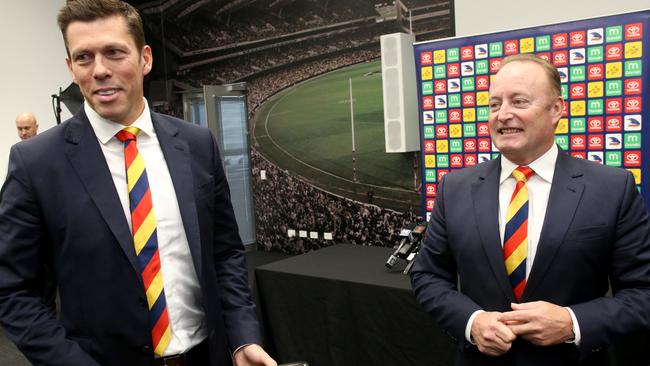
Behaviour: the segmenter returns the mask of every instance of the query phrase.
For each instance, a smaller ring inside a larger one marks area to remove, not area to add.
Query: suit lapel
[[[522,302],[531,297],[537,287],[543,280],[544,275],[551,264],[570,226],[584,190],[584,184],[575,179],[583,175],[571,162],[571,159],[564,152],[560,151],[558,157],[544,221],[535,257],[522,298]]]
[[[187,141],[180,136],[178,128],[165,119],[165,117],[152,113],[152,120],[173,184],[179,206],[183,224],[196,273],[199,279],[201,278],[201,250],[198,217],[195,202],[192,166],[192,162],[189,147]]]
[[[472,186],[472,197],[474,205],[475,222],[477,222],[481,241],[489,264],[499,285],[508,299],[514,302],[514,295],[507,278],[499,232],[498,209],[499,205],[498,196],[499,188],[500,158],[486,163],[486,168],[481,171],[477,180]]]
[[[73,168],[76,172],[92,200],[106,222],[128,259],[135,272],[139,274],[132,236],[109,169],[96,136],[83,110],[70,121],[65,134],[66,147],[65,148],[66,154]]]

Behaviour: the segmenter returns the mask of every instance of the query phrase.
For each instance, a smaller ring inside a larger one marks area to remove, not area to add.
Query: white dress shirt
[[[131,126],[139,128],[141,131],[137,138],[138,149],[144,160],[152,197],[152,202],[157,225],[157,233],[163,283],[171,329],[171,341],[164,354],[165,356],[178,354],[188,351],[207,337],[207,330],[204,312],[202,308],[202,295],[197,275],[193,263],[173,183],[155,131],[152,122],[149,108],[146,99],[144,111]],[[126,178],[123,144],[115,136],[124,126],[101,117],[84,102],[84,110],[96,135],[110,171],[127,221],[131,229],[131,218],[129,204],[129,197]]]
[[[559,151],[554,143],[549,150],[527,166],[535,172],[526,182],[529,209],[528,218],[528,237],[526,267],[526,279],[530,275],[539,242],[541,231],[543,226],[557,159]],[[516,185],[516,180],[511,173],[519,166],[501,155],[501,168],[499,190],[499,225],[501,244],[503,246],[506,222],[506,216],[512,194]],[[567,307],[572,319],[575,338],[575,343],[579,345],[580,337],[579,327],[575,315],[571,309]],[[471,342],[471,328],[474,318],[483,311],[479,310],[470,316],[465,333],[466,339]]]

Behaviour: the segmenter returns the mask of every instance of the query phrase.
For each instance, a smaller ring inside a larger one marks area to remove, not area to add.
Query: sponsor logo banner
[[[438,41],[433,48],[426,43],[414,45],[415,49],[423,137],[421,141],[424,170],[423,201],[427,207],[433,207],[440,178],[450,170],[464,168],[496,158],[500,155],[490,136],[489,121],[490,85],[501,66],[503,57],[520,53],[529,53],[548,60],[556,67],[560,76],[560,91],[564,103],[562,115],[556,126],[555,142],[571,155],[598,163],[631,170],[639,185],[642,177],[642,154],[648,152],[644,148],[643,115],[648,113],[643,86],[648,70],[647,40],[643,32],[645,20],[634,13],[604,17],[607,21],[580,21],[540,28],[530,28],[528,34],[522,30]]]

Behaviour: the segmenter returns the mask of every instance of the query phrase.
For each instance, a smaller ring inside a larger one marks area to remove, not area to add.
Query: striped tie
[[[507,213],[504,240],[503,251],[507,273],[517,301],[521,299],[526,283],[526,270],[528,219],[529,203],[526,182],[534,173],[529,167],[517,167],[512,174],[517,182],[509,204]]]
[[[117,133],[116,137],[124,143],[124,153],[130,205],[133,238],[135,250],[146,294],[149,310],[149,320],[152,327],[151,332],[155,355],[162,356],[171,339],[171,333],[162,279],[156,229],[156,222],[152,205],[151,193],[143,159],[137,147],[136,137],[141,130],[134,127],[127,127]]]

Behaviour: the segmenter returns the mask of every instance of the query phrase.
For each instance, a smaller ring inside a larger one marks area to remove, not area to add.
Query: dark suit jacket
[[[515,299],[507,278],[500,240],[498,218],[498,198],[500,167],[499,159],[447,174],[440,182],[437,198],[423,245],[413,268],[412,283],[418,300],[459,346],[457,363],[463,365],[544,365],[607,364],[606,346],[620,335],[647,330],[650,324],[650,224],[646,208],[630,173],[622,169],[607,167],[559,153],[544,223],[534,261],[521,302],[542,300],[563,306],[570,306],[577,318],[582,338],[580,348],[570,343],[549,347],[538,347],[519,339],[505,356],[496,358],[483,355],[465,339],[464,332],[470,315],[477,310],[508,311]],[[608,290],[608,278],[614,293],[613,297],[604,297]]]
[[[7,179],[2,189],[0,205],[0,321],[8,335],[33,364],[62,365],[149,365],[153,358],[145,293],[137,265],[130,231],[107,165],[96,137],[83,111],[66,122],[12,148]],[[230,352],[242,344],[261,342],[254,306],[249,293],[244,253],[229,196],[229,190],[213,136],[208,130],[168,116],[152,113],[152,119],[175,189],[190,250],[202,291],[212,365],[230,364]],[[40,268],[45,260],[55,273],[59,287],[61,303],[60,319],[56,319],[38,297]]]

